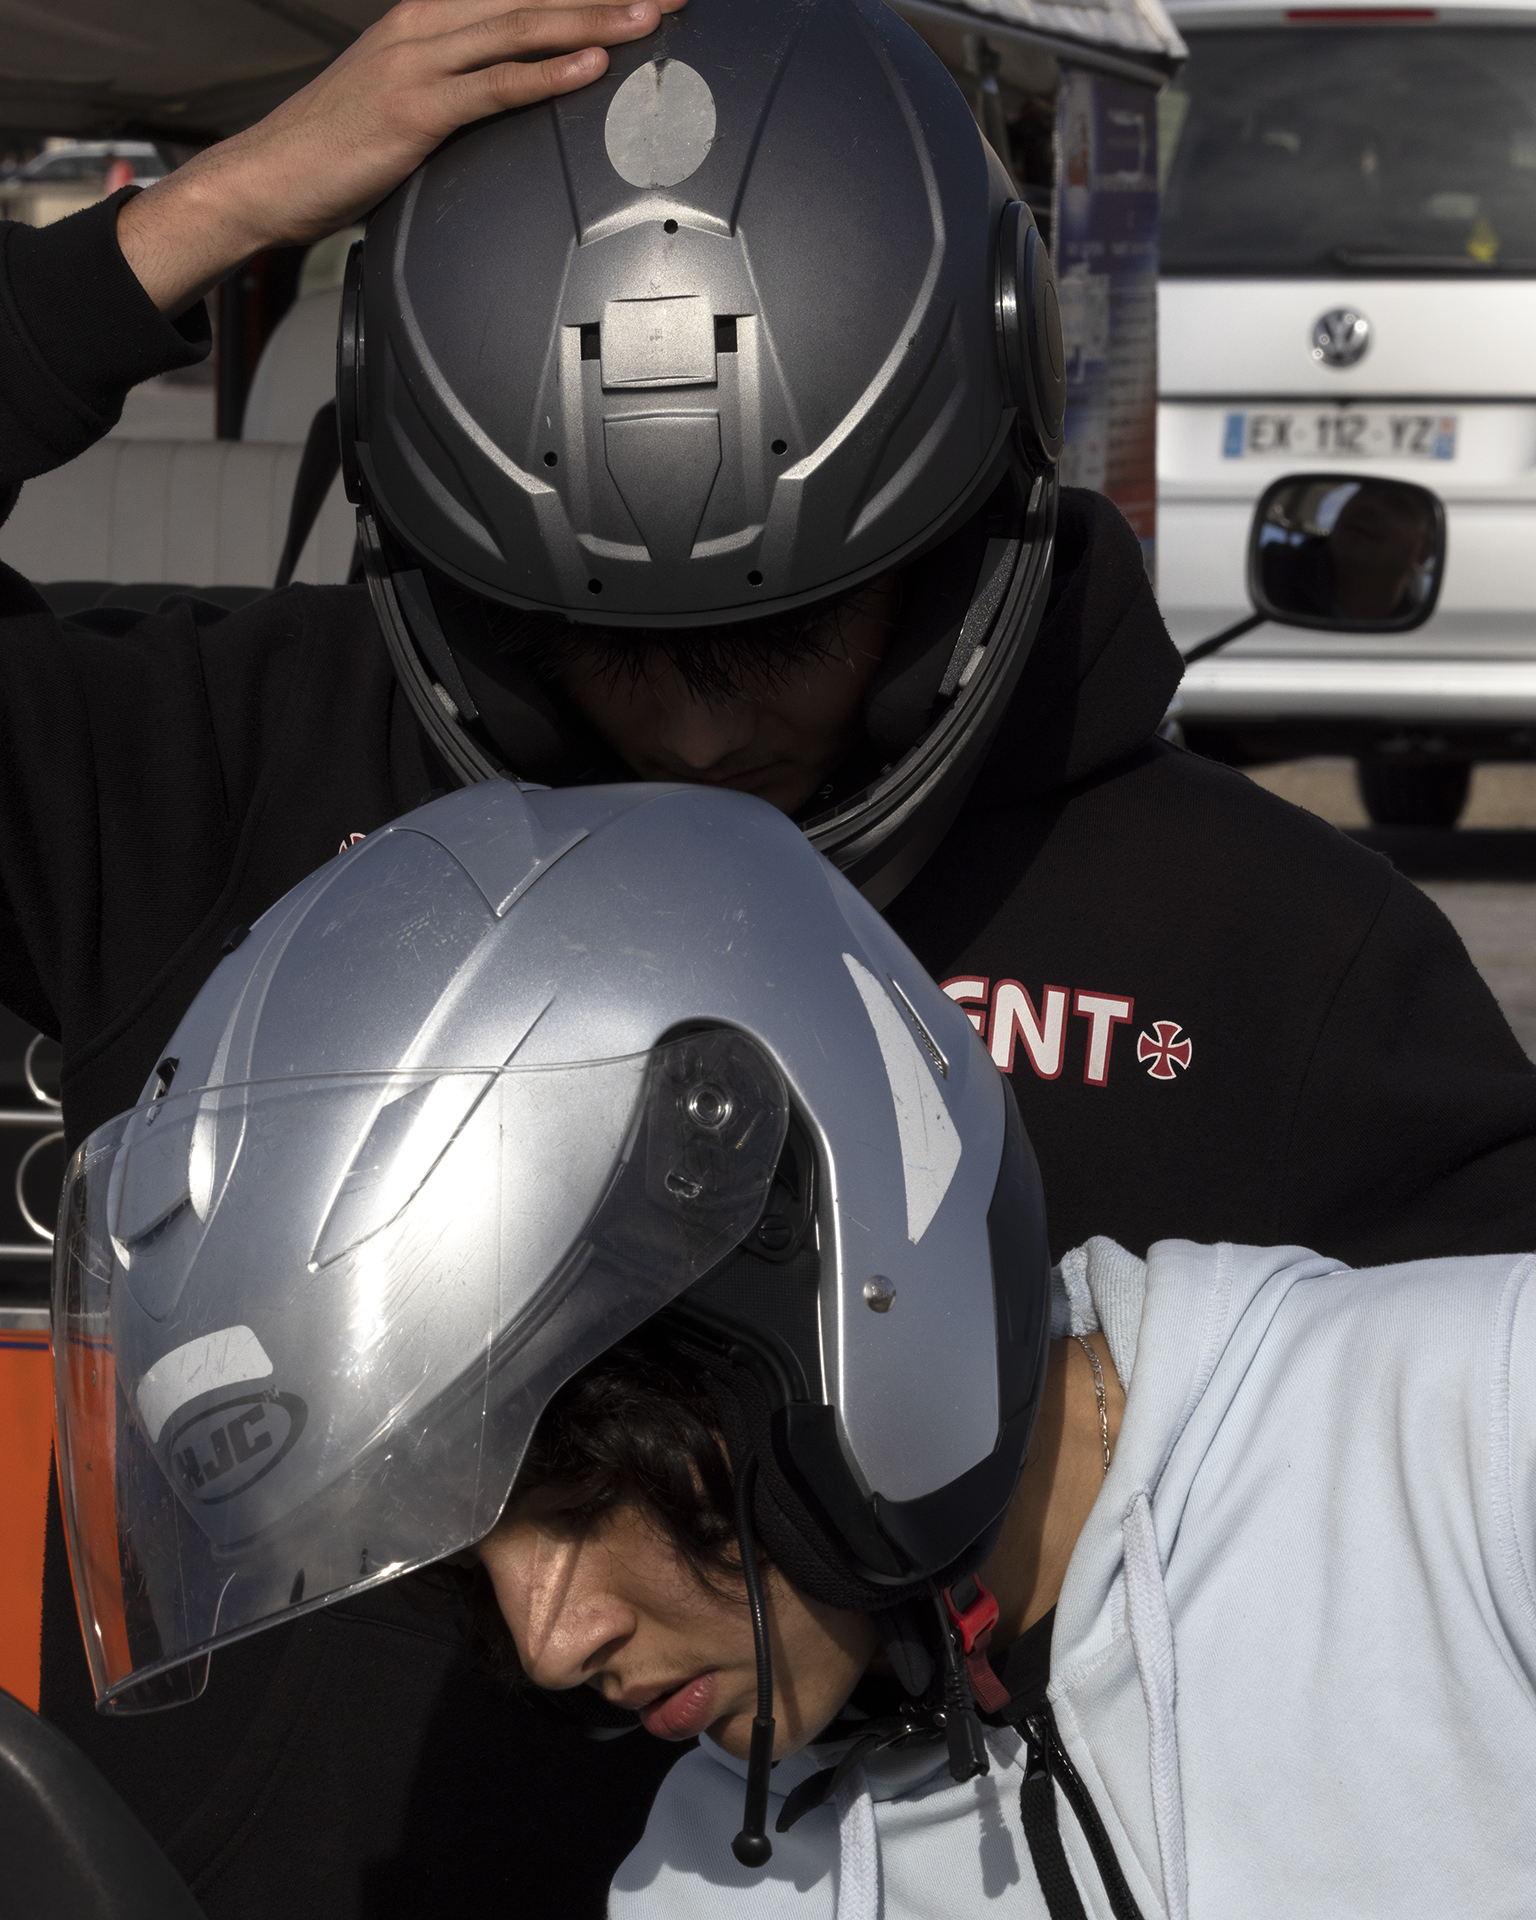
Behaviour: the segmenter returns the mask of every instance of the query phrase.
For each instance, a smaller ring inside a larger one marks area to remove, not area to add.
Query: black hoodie
[[[1235,775],[1156,738],[1181,669],[1147,586],[1137,540],[1105,500],[1066,491],[1053,597],[1019,691],[967,809],[889,917],[920,959],[966,1006],[1011,1080],[1042,1165],[1055,1249],[1107,1232],[1138,1252],[1160,1236],[1302,1243],[1356,1261],[1536,1246],[1536,1078],[1448,922],[1383,860]],[[71,1142],[131,1104],[227,937],[344,845],[414,806],[442,780],[393,678],[363,589],[290,588],[235,614],[184,598],[151,615],[98,612],[61,625],[20,577],[0,567],[0,1002],[63,1041],[65,1124]],[[54,1501],[45,1587],[43,1709],[89,1752],[175,1859],[213,1920],[402,1915],[510,1900],[521,1914],[594,1914],[671,1755],[643,1735],[589,1747],[478,1681],[459,1650],[453,1603],[417,1585],[341,1605],[220,1652],[201,1702],[138,1722],[93,1716]],[[202,310],[173,327],[155,313],[115,249],[110,204],[43,231],[0,226],[0,489],[70,458],[113,423],[128,385],[206,351]]]

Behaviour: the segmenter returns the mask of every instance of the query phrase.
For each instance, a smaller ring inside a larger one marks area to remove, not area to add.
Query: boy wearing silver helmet
[[[637,787],[528,795],[495,781],[405,817],[281,900],[205,986],[135,1108],[89,1136],[71,1166],[55,1282],[61,1459],[82,1620],[103,1710],[136,1713],[195,1697],[220,1646],[454,1555],[472,1555],[483,1616],[499,1610],[524,1679],[598,1729],[701,1742],[670,1775],[608,1902],[614,1920],[703,1920],[727,1896],[785,1920],[899,1920],[988,1909],[1053,1919],[1378,1912],[1517,1911],[1536,1866],[1524,1791],[1536,1783],[1536,1528],[1525,1492],[1536,1468],[1534,1258],[1514,1255],[1355,1272],[1309,1252],[1159,1243],[1145,1262],[1099,1239],[1049,1269],[1038,1177],[1011,1100],[969,1025],[866,904],[779,815],[737,796]]]

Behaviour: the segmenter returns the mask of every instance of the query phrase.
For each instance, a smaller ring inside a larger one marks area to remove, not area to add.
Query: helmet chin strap
[[[762,1868],[772,1856],[772,1846],[766,1835],[767,1804],[775,1736],[771,1656],[760,1567],[757,1557],[753,1519],[753,1496],[757,1475],[757,1459],[750,1455],[743,1465],[736,1486],[736,1529],[752,1622],[757,1678],[757,1710],[752,1725],[742,1830],[731,1841],[734,1857],[745,1867]]]
[[[939,1589],[935,1580],[927,1581],[929,1597],[934,1605],[943,1671],[939,1705],[926,1685],[907,1691],[924,1696],[921,1705],[906,1699],[895,1714],[880,1718],[837,1719],[823,1736],[849,1743],[839,1760],[802,1781],[787,1794],[776,1830],[787,1833],[809,1811],[826,1803],[865,1760],[889,1747],[945,1737],[951,1778],[961,1783],[990,1771],[990,1762],[975,1703],[984,1693],[987,1710],[995,1712],[1010,1706],[1010,1697],[985,1663],[985,1651],[998,1614],[995,1599],[973,1575],[956,1584],[969,1598],[964,1609],[955,1604],[954,1588]],[[910,1665],[910,1644],[892,1665]],[[898,1651],[900,1640],[887,1640],[887,1651]]]
[[[771,1655],[761,1574],[756,1551],[753,1499],[758,1470],[756,1456],[749,1454],[737,1478],[735,1505],[736,1530],[752,1623],[757,1682],[757,1711],[752,1723],[742,1828],[731,1842],[733,1856],[746,1868],[761,1869],[772,1856],[766,1821],[775,1732]],[[928,1589],[936,1615],[943,1670],[942,1707],[931,1717],[945,1733],[951,1776],[959,1783],[990,1771],[988,1756],[956,1627],[965,1625],[948,1595],[929,1579]],[[873,1737],[860,1742],[854,1760],[891,1739],[920,1733],[921,1719],[904,1719],[897,1729],[880,1728]],[[837,1770],[829,1769],[807,1785],[814,1793],[804,1806],[786,1807],[781,1830],[824,1797]],[[978,1592],[989,1602],[991,1597],[976,1583]]]
[[[962,1660],[961,1647],[951,1620],[951,1608],[933,1580],[928,1583],[935,1610],[941,1646],[943,1674],[942,1714],[951,1778],[960,1783],[990,1771],[989,1758],[975,1708],[971,1683]]]

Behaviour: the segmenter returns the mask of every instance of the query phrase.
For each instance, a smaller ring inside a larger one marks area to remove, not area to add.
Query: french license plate
[[[1455,459],[1458,416],[1380,408],[1343,410],[1230,411],[1225,415],[1222,450],[1224,458],[1381,458],[1447,460]]]

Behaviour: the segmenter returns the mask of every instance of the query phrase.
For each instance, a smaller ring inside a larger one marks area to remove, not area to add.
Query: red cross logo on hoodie
[[[1188,1037],[1176,1039],[1182,1030],[1177,1022],[1162,1020],[1155,1022],[1151,1033],[1144,1031],[1138,1036],[1137,1055],[1138,1061],[1150,1061],[1148,1072],[1151,1077],[1166,1081],[1176,1079],[1175,1066],[1188,1069],[1192,1058],[1192,1042]]]

